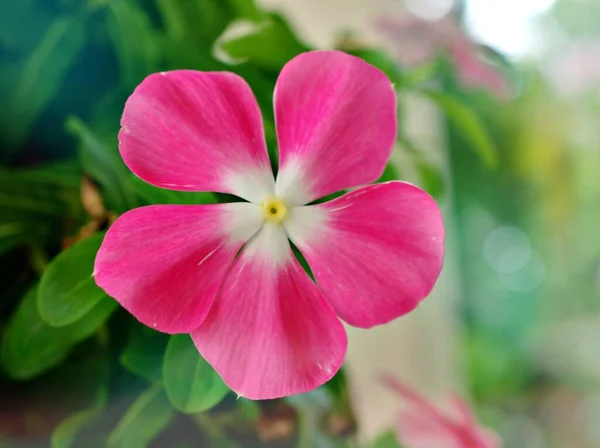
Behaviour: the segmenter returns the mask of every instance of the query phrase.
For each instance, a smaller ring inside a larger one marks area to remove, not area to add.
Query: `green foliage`
[[[22,68],[22,76],[15,77],[7,90],[10,94],[6,101],[0,120],[2,133],[9,137],[5,151],[12,153],[18,149],[25,139],[41,113],[57,93],[65,79],[70,69],[83,48],[86,38],[84,17],[60,17],[51,24],[35,49],[28,57]]]
[[[279,15],[271,14],[268,18],[261,22],[254,31],[244,36],[229,40],[220,44],[222,49],[234,58],[248,61],[260,68],[276,71],[280,70],[284,64],[298,54],[309,49],[298,40],[286,22]]]
[[[168,397],[173,406],[183,412],[190,413],[200,412],[211,408],[220,402],[229,391],[219,376],[209,364],[200,356],[191,339],[188,335],[175,335],[170,338],[165,354],[163,368],[163,376],[164,386]]]
[[[15,246],[20,244],[37,245],[43,246],[66,225],[71,228],[82,222],[83,213],[79,197],[80,172],[78,166],[69,162],[49,165],[33,169],[9,169],[0,167],[0,207],[2,211],[0,215],[0,254],[8,251]]]
[[[109,138],[112,143],[108,143],[95,134],[79,119],[72,117],[66,123],[67,130],[79,140],[79,154],[84,171],[100,184],[107,206],[117,212],[123,212],[137,205],[134,194],[127,182],[130,174],[119,155],[117,149],[117,138],[115,134]]]
[[[487,130],[476,113],[468,106],[452,96],[436,91],[427,90],[423,92],[442,108],[452,126],[454,126],[463,138],[476,152],[484,164],[488,167],[495,167],[498,162],[498,156],[496,147]]]
[[[0,363],[7,374],[11,377],[17,379],[27,379],[35,376],[59,364],[68,354],[74,345],[94,334],[116,308],[117,303],[107,297],[102,300],[81,319],[75,323],[61,327],[51,327],[42,320],[38,313],[36,302],[38,287],[36,286],[29,290],[10,319],[2,340],[0,351]]]
[[[375,440],[371,448],[402,448],[398,441],[396,435],[391,431],[384,433]]]
[[[85,408],[75,412],[66,418],[56,427],[51,436],[51,448],[69,448],[75,446],[77,436],[90,422],[101,414],[106,404],[108,396],[108,359],[105,355],[91,354],[82,365],[78,363],[79,377],[83,379],[86,386],[82,392],[92,396]]]
[[[47,267],[42,276],[38,292],[37,303],[40,317],[50,325],[59,327],[71,324],[79,320],[85,315],[103,299],[108,297],[96,284],[92,275],[95,257],[104,237],[104,233],[97,233],[92,236],[77,243],[56,257]]]
[[[131,327],[129,339],[123,351],[121,352],[120,359],[121,364],[131,372],[152,382],[161,382],[162,378],[163,360],[168,341],[170,336],[140,325],[136,325]]]
[[[111,448],[143,448],[170,423],[174,415],[174,410],[169,403],[163,389],[159,385],[155,385],[141,395],[129,408],[126,413],[117,426],[111,433],[109,437],[107,446]]]

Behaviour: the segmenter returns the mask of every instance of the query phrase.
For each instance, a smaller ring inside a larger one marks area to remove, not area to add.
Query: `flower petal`
[[[398,438],[406,448],[480,448],[477,446],[464,444],[460,434],[459,430],[443,424],[429,415],[422,409],[418,408],[401,410],[397,423],[397,428]]]
[[[383,172],[390,155],[396,137],[397,125],[396,97],[392,84],[383,72],[356,57],[337,51],[315,51],[299,55],[285,65],[277,81],[274,98],[279,151],[279,171],[276,184],[277,195],[285,198],[290,205],[302,205],[331,193],[375,181]]]
[[[245,247],[235,261],[211,310],[203,324],[191,334],[200,353],[219,373],[227,385],[241,396],[253,399],[270,399],[309,391],[328,381],[339,369],[345,356],[347,340],[344,328],[323,296],[296,260],[281,226],[267,223]]]
[[[190,191],[213,191],[233,194],[254,202],[260,202],[264,197],[273,195],[274,182],[266,148],[261,113],[251,89],[241,77],[229,72],[200,72],[188,70],[180,70],[150,75],[138,86],[128,100],[121,120],[121,130],[119,134],[120,152],[127,166],[137,175],[147,182],[156,186],[175,190]]]
[[[317,283],[339,316],[351,325],[366,328],[387,322],[412,310],[429,294],[441,270],[444,251],[444,228],[441,214],[434,200],[422,190],[410,184],[395,181],[365,187],[351,192],[329,202],[313,206],[291,208],[285,226],[291,239],[308,261]]]
[[[209,310],[226,273],[240,247],[259,229],[262,223],[261,211],[257,205],[246,203],[189,206],[151,206],[134,209],[122,215],[109,229],[96,258],[94,275],[96,283],[142,323],[159,331],[170,333],[184,333],[192,331],[201,324]]]

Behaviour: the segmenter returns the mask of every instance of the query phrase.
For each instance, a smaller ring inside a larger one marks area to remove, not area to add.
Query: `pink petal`
[[[351,325],[365,328],[385,323],[414,309],[429,293],[437,280],[442,266],[444,251],[444,228],[441,213],[434,200],[422,190],[410,184],[395,181],[365,187],[351,192],[329,202],[313,206],[292,208],[285,224],[290,237],[306,258],[318,284],[339,316]]]
[[[293,255],[282,226],[265,224],[261,231],[248,243],[236,260],[226,279],[222,289],[204,323],[191,335],[200,353],[219,373],[228,386],[242,396],[253,399],[267,399],[307,392],[325,383],[338,371],[344,359],[347,341],[344,328],[318,289],[303,270]]]
[[[119,134],[120,152],[127,166],[137,175],[147,182],[156,186],[175,190],[192,191],[214,191],[234,194],[250,201],[260,201],[273,193],[273,177],[267,153],[260,110],[251,89],[241,77],[229,72],[199,72],[187,70],[151,74],[138,86],[128,100],[121,121],[121,130]]]
[[[242,203],[193,206],[151,206],[134,209],[122,215],[109,229],[96,258],[94,275],[96,283],[142,323],[159,331],[170,333],[187,333],[198,327],[205,318],[226,273],[240,247],[261,227],[262,219],[260,208],[254,204]]]
[[[398,438],[406,448],[480,448],[476,446],[465,445],[460,438],[452,428],[441,424],[438,420],[433,419],[421,409],[410,409],[401,412],[397,421],[397,430]]]
[[[276,186],[277,195],[285,198],[289,205],[302,205],[328,194],[374,181],[380,177],[389,158],[396,137],[397,123],[396,96],[392,85],[384,73],[356,57],[337,51],[315,51],[299,55],[285,65],[278,78],[274,97],[276,122],[279,146],[279,170]]]

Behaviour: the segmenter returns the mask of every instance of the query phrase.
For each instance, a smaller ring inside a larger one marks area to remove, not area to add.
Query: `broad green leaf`
[[[159,70],[159,52],[157,32],[146,13],[136,2],[128,0],[114,0],[107,5],[109,11],[108,30],[112,39],[117,55],[121,74],[120,79],[126,89],[130,91],[146,76]]]
[[[165,394],[163,389],[159,385],[155,385],[139,397],[129,408],[114,430],[109,436],[107,446],[111,448],[144,448],[170,423],[174,415],[174,411]]]
[[[383,434],[376,439],[371,446],[371,448],[402,448],[398,441],[396,435],[392,431],[388,431]]]
[[[267,19],[263,21],[259,24],[254,32],[243,36],[222,42],[221,47],[228,55],[236,59],[247,60],[262,68],[278,71],[282,68],[284,64],[298,54],[307,51],[308,47],[299,41],[289,26],[281,16],[274,14],[270,14]]]
[[[218,202],[217,198],[213,192],[186,192],[170,190],[156,187],[147,183],[136,176],[129,176],[130,182],[132,188],[145,203],[152,204],[212,204]]]
[[[8,146],[14,150],[23,142],[40,115],[61,87],[70,69],[79,55],[86,41],[86,20],[81,17],[64,17],[54,21],[40,40],[38,46],[28,58],[23,66],[17,82],[10,90],[6,90],[9,94],[4,105],[1,122],[2,130],[8,140]]]
[[[210,409],[221,401],[229,391],[227,387],[216,372],[201,356],[194,345],[189,335],[175,335],[170,337],[163,364],[163,382],[168,397],[172,404],[182,412],[195,413]]]
[[[36,286],[29,290],[9,320],[0,349],[0,363],[7,374],[14,379],[29,379],[57,365],[64,359],[75,344],[91,336],[108,318],[117,307],[117,303],[112,299],[105,297],[80,320],[72,324],[61,327],[52,327],[45,323],[39,315],[36,303],[38,287]]]
[[[476,113],[466,105],[449,95],[436,91],[426,90],[422,92],[425,94],[439,105],[445,113],[450,123],[461,135],[466,142],[474,149],[481,159],[484,164],[489,167],[494,167],[498,162],[497,150],[486,128]]]
[[[59,327],[71,324],[82,318],[86,314],[107,295],[96,284],[92,275],[95,257],[104,237],[104,232],[94,234],[90,237],[75,244],[60,254],[50,262],[42,276],[39,288],[37,301],[39,313],[43,320],[53,326]]]
[[[162,368],[166,347],[169,340],[169,336],[144,326],[136,323],[132,328],[129,340],[120,356],[120,363],[131,372],[152,382],[162,382]]]
[[[66,129],[80,141],[80,156],[84,171],[97,181],[101,187],[103,196],[109,209],[119,212],[124,212],[138,205],[127,181],[130,174],[120,157],[117,148],[117,135],[111,135],[112,144],[108,144],[88,128],[82,121],[75,117],[67,119]]]

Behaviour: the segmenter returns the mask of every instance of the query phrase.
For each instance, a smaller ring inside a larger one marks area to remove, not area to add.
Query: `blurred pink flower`
[[[410,16],[399,18],[382,18],[378,20],[378,25],[383,33],[387,36],[394,50],[394,54],[404,66],[411,67],[420,65],[436,57],[445,50],[455,62],[458,77],[464,86],[472,88],[481,88],[489,91],[501,99],[506,99],[510,93],[509,85],[501,74],[491,66],[480,59],[478,45],[470,39],[454,20],[448,17],[435,22],[426,21]]]
[[[397,432],[400,442],[407,448],[498,448],[502,445],[499,437],[492,431],[479,425],[465,402],[460,397],[452,396],[449,405],[449,412],[443,412],[398,380],[388,375],[383,375],[383,382],[390,389],[398,394],[408,404],[407,408],[401,411],[397,423]]]
[[[286,64],[276,83],[274,103],[279,152],[279,171],[275,182],[268,156],[259,106],[246,81],[232,73],[181,70],[151,75],[138,86],[125,105],[119,136],[119,150],[127,166],[143,180],[158,187],[186,191],[215,191],[235,195],[250,202],[203,205],[157,205],[134,209],[122,215],[109,229],[95,261],[95,282],[142,323],[165,333],[190,333],[199,352],[216,369],[231,389],[249,399],[267,399],[310,391],[329,380],[341,368],[348,340],[340,318],[352,325],[366,328],[387,322],[414,309],[430,292],[441,270],[444,248],[444,229],[441,214],[434,200],[419,188],[399,181],[360,187],[336,199],[313,206],[309,203],[329,194],[377,181],[388,162],[397,133],[396,96],[389,79],[378,69],[341,51],[303,53]],[[304,271],[292,251],[288,238],[297,246],[309,264],[318,287]]]

